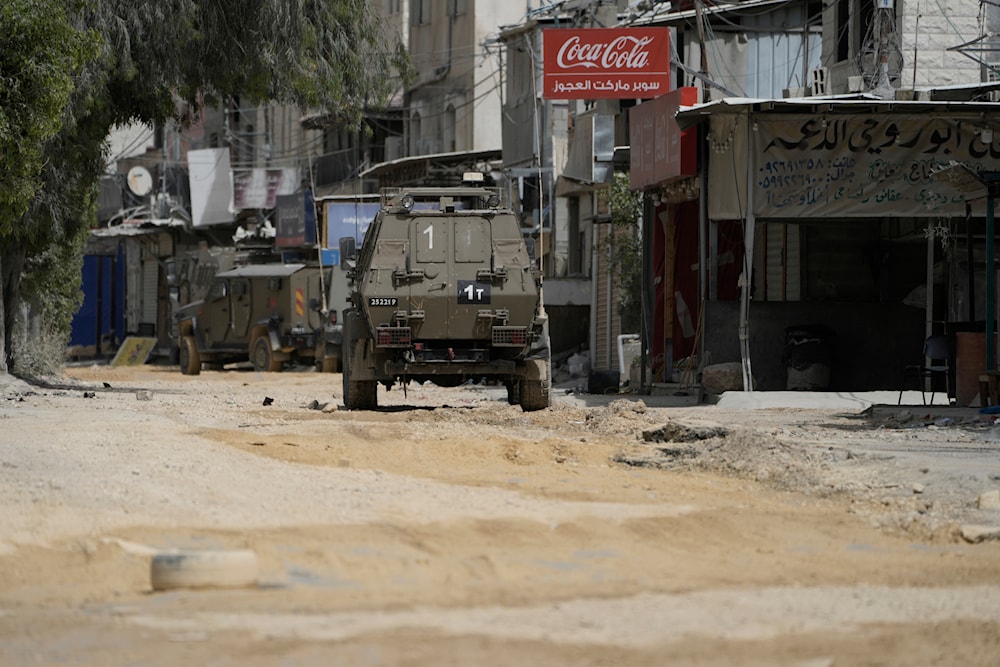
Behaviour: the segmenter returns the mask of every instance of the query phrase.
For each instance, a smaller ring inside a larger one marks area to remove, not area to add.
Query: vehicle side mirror
[[[527,237],[523,240],[525,241],[526,249],[530,259],[535,262],[536,258],[536,243],[534,238]]]
[[[339,240],[340,265],[343,270],[347,270],[353,266],[353,262],[356,258],[357,252],[356,241],[354,237],[341,237]]]

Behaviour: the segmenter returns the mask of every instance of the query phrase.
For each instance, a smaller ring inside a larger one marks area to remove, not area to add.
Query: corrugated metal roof
[[[375,177],[403,166],[428,161],[451,165],[458,165],[470,161],[484,161],[501,159],[502,155],[501,150],[482,150],[478,151],[464,151],[417,155],[410,156],[390,161],[379,163],[361,172],[360,178]]]
[[[216,276],[225,278],[236,277],[287,277],[306,267],[306,264],[289,264],[267,263],[265,264],[254,264],[238,267],[217,273]]]
[[[674,11],[672,7],[657,10],[648,16],[641,16],[629,21],[627,25],[638,26],[674,26],[685,22],[697,16],[697,10],[693,9],[681,11]],[[705,5],[702,9],[702,15],[722,14],[735,11],[760,8],[775,5],[788,5],[790,0],[735,0],[730,2],[717,2],[711,5]],[[803,3],[807,0],[799,0]]]
[[[695,125],[713,114],[762,112],[789,113],[817,112],[834,113],[883,113],[891,111],[904,111],[914,113],[933,111],[955,111],[1000,114],[1000,103],[969,101],[925,100],[883,100],[867,93],[849,96],[811,97],[779,99],[764,99],[731,97],[680,108],[676,118],[682,129]]]
[[[91,230],[90,235],[97,237],[131,237],[152,234],[173,229],[185,227],[185,221],[174,218],[168,219],[146,220],[139,224],[125,223]]]

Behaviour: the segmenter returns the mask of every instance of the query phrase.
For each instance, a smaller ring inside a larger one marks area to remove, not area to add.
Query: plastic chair
[[[912,375],[917,379],[921,392],[923,404],[927,405],[925,389],[926,380],[930,380],[931,405],[935,396],[935,378],[944,377],[946,396],[950,399],[950,381],[952,350],[950,337],[946,335],[932,335],[925,340],[923,348],[924,363],[917,365],[907,365],[904,369],[903,377],[897,405],[901,404],[902,396],[908,378]]]

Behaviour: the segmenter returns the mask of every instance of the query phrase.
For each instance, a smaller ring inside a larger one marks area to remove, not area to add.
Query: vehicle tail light
[[[380,327],[377,329],[376,344],[380,347],[409,347],[411,343],[411,331],[410,327]]]
[[[526,327],[503,326],[497,326],[492,328],[492,343],[494,346],[513,347],[522,347],[528,343],[528,331]]]

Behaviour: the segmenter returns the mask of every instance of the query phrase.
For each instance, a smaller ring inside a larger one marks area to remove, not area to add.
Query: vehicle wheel
[[[550,403],[550,387],[548,367],[548,360],[529,360],[526,367],[526,376],[518,381],[519,402],[524,412],[539,410],[549,407]]]
[[[345,408],[352,410],[371,410],[377,408],[377,382],[373,380],[356,381],[351,379],[351,360],[354,344],[346,348],[342,359],[343,369],[343,399]]]
[[[196,375],[200,373],[201,369],[201,360],[197,345],[193,336],[188,335],[183,337],[179,347],[178,360],[182,374],[191,375]]]
[[[522,380],[520,383],[520,395],[519,400],[523,411],[534,411],[548,408],[550,403],[548,383],[540,380]]]
[[[282,368],[282,362],[276,359],[271,347],[270,341],[267,335],[263,335],[257,337],[254,341],[251,351],[251,359],[254,370],[261,372],[280,372]]]
[[[346,409],[357,410],[372,410],[377,408],[377,381],[349,381],[345,380],[344,402]]]
[[[506,383],[508,405],[518,405],[520,401],[519,396],[519,381],[515,380]]]
[[[339,356],[330,354],[324,356],[321,363],[321,370],[325,373],[335,373],[339,371],[341,366]]]
[[[153,590],[158,591],[180,588],[236,588],[256,585],[258,578],[258,562],[254,552],[247,550],[184,550],[177,552],[160,553],[153,555],[151,563],[151,582]]]

